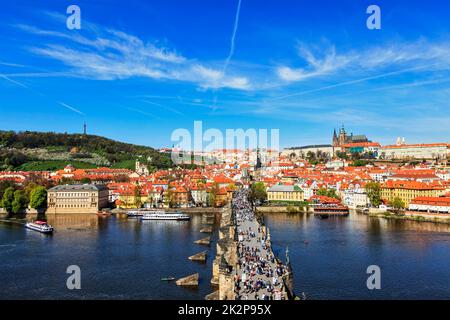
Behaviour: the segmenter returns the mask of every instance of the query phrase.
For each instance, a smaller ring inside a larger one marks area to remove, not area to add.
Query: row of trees
[[[9,214],[16,214],[20,213],[29,206],[37,210],[44,209],[47,203],[47,191],[45,187],[37,185],[32,188],[27,190],[17,189],[11,186],[7,188],[4,192],[0,202],[0,206]]]
[[[317,189],[316,195],[321,196],[326,196],[332,198],[334,198],[340,200],[340,198],[337,194],[335,189],[331,189],[321,188],[318,191]]]
[[[0,131],[0,146],[9,151],[0,152],[0,166],[16,167],[30,160],[19,151],[24,148],[50,148],[68,151],[75,147],[79,149],[79,153],[89,155],[94,153],[104,157],[111,163],[117,163],[128,160],[133,160],[138,156],[142,156],[142,162],[149,166],[156,168],[169,168],[173,166],[170,155],[159,152],[149,147],[130,144],[116,141],[102,137],[93,135],[75,134],[44,132],[34,132],[26,131],[22,132],[6,131]]]
[[[257,183],[253,183],[250,188],[250,193],[249,195],[250,201],[255,202],[263,202],[267,199],[267,195],[266,188],[263,182],[255,182]]]

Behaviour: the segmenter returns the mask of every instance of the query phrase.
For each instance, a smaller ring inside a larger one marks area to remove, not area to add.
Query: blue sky
[[[32,1],[19,0],[2,5],[0,15],[0,129],[68,132],[81,132],[85,120],[89,132],[123,141],[158,147],[172,146],[170,139],[172,131],[178,128],[193,130],[193,121],[202,119],[204,128],[235,129],[261,128],[280,129],[281,147],[330,142],[332,130],[344,124],[348,130],[384,144],[394,143],[397,136],[405,137],[407,142],[449,142],[450,133],[450,4],[443,1],[283,0],[272,1],[242,0],[238,15],[238,0],[93,1]],[[382,30],[369,30],[366,26],[366,8],[373,3],[381,6]],[[69,30],[66,26],[66,7],[76,3],[81,9],[82,30]]]

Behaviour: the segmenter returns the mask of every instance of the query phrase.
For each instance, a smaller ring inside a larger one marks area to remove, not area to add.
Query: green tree
[[[217,195],[220,191],[219,185],[216,183],[214,183],[211,188],[210,192],[209,193],[209,198],[210,206],[213,206],[213,208],[216,204]]]
[[[80,183],[85,184],[89,184],[91,183],[91,179],[87,177],[85,177],[81,179],[80,182]]]
[[[142,206],[141,193],[142,188],[138,185],[136,185],[134,189],[134,205],[138,208],[140,208]]]
[[[369,162],[366,160],[358,159],[353,161],[352,166],[357,167],[366,166]]]
[[[381,188],[379,183],[375,182],[370,182],[366,184],[365,189],[368,197],[370,201],[373,206],[377,207],[382,204],[381,197]]]
[[[24,191],[22,190],[16,190],[14,193],[14,199],[12,203],[12,212],[15,214],[17,214],[27,207],[28,203],[26,195]]]
[[[317,195],[322,196],[326,196],[331,198],[340,199],[338,195],[337,194],[335,189],[331,189],[321,188],[316,192]]]
[[[14,188],[12,187],[8,187],[4,192],[1,202],[1,205],[7,213],[11,213],[12,211],[12,206],[14,199]]]
[[[348,160],[349,157],[348,156],[345,152],[341,151],[338,151],[337,150],[336,155],[338,158]]]
[[[260,182],[257,182],[251,185],[250,196],[250,200],[254,202],[259,200],[260,201],[265,201],[267,198],[267,194],[266,189],[264,183]]]
[[[390,203],[391,207],[397,212],[400,210],[405,208],[405,204],[403,200],[398,197],[395,197]]]
[[[37,186],[31,191],[30,196],[30,207],[36,209],[41,209],[46,207],[47,201],[47,190],[42,186]]]
[[[11,187],[14,189],[12,190],[16,189],[16,185],[13,181],[7,180],[3,180],[5,181],[0,181],[0,202],[3,197],[5,190]]]

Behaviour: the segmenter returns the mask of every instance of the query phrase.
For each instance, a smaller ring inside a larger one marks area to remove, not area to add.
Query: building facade
[[[433,144],[401,144],[386,146],[379,148],[379,157],[383,159],[445,159],[450,156],[450,145],[446,143],[437,143]]]
[[[267,197],[268,201],[276,201],[297,202],[304,201],[304,192],[300,187],[291,185],[275,185],[267,190]]]
[[[414,211],[430,213],[435,213],[450,214],[450,197],[419,197],[412,200],[408,207],[409,211]]]
[[[418,197],[438,197],[444,195],[446,191],[445,187],[441,185],[429,183],[422,183],[415,181],[388,181],[381,186],[381,196],[383,200],[390,202],[397,198],[401,199],[407,207],[408,207],[412,200]]]
[[[99,210],[108,206],[109,191],[107,187],[102,185],[82,184],[84,185],[59,185],[48,190],[48,199],[47,197],[48,206],[47,213],[51,213],[55,214],[62,213],[70,214],[75,213],[97,213]]]

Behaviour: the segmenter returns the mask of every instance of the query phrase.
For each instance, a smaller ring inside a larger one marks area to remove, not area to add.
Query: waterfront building
[[[304,194],[303,190],[299,187],[295,185],[284,185],[275,185],[267,190],[267,197],[268,201],[280,201],[295,202],[299,202],[304,200]]]
[[[196,206],[208,206],[209,204],[209,195],[207,191],[205,186],[203,184],[199,184],[192,187],[190,191],[191,192],[191,196],[193,201]]]
[[[172,200],[175,207],[187,207],[190,202],[190,193],[184,187],[180,186],[179,187],[172,189],[172,195],[173,199]]]
[[[415,181],[388,181],[381,185],[381,196],[383,200],[390,202],[397,198],[401,199],[407,207],[411,202],[411,200],[420,197],[438,197],[443,195],[447,192],[446,188],[443,184],[437,183],[423,183]]]
[[[99,210],[108,206],[108,202],[109,192],[107,187],[102,185],[82,184],[84,185],[59,185],[48,190],[48,200],[47,198],[48,206],[47,213],[97,213]]]
[[[435,213],[450,214],[450,197],[449,196],[445,197],[418,197],[412,200],[408,207],[409,211],[414,211],[430,213]]]
[[[352,208],[367,207],[370,202],[366,192],[365,189],[361,188],[356,188],[352,189],[347,189],[342,192],[343,196],[342,198],[344,204]]]
[[[215,194],[214,201],[214,206],[217,207],[222,207],[227,204],[230,200],[230,195],[232,195],[232,191],[230,189],[230,193],[227,189],[228,188],[220,188],[218,192]]]

